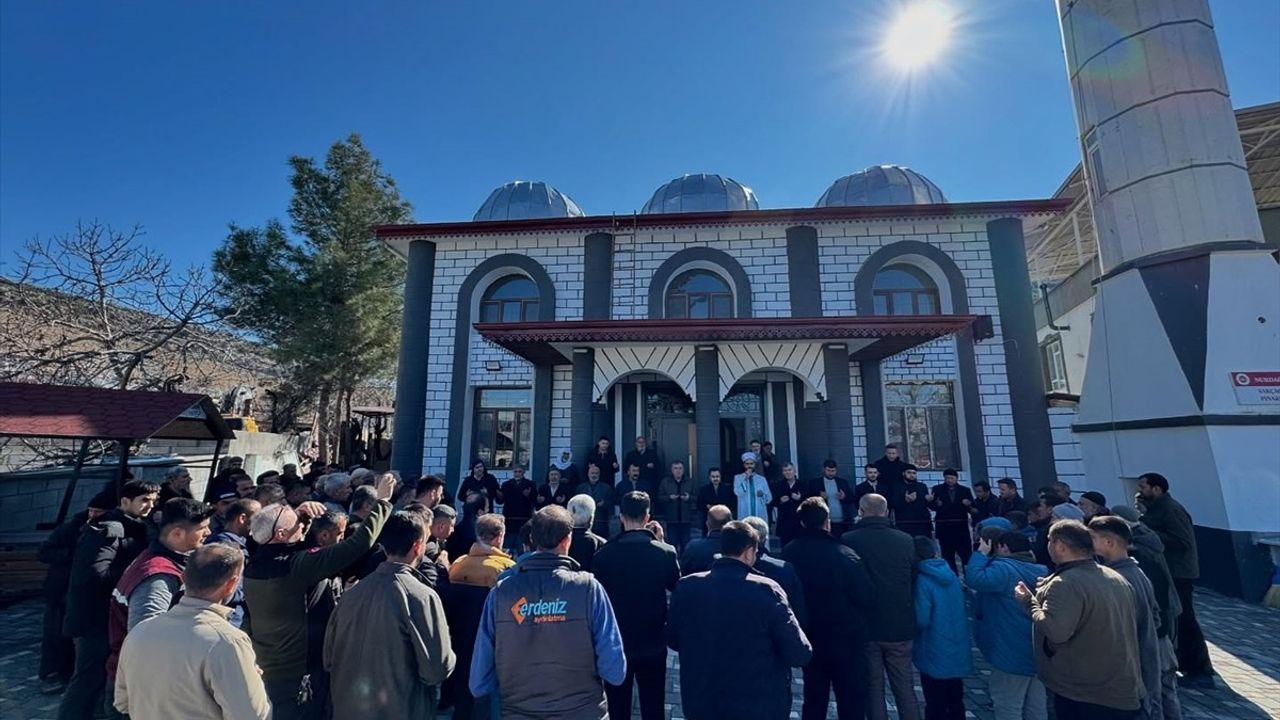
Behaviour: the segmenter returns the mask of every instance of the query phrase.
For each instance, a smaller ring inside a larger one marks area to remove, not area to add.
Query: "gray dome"
[[[640,212],[644,214],[746,210],[758,210],[759,205],[753,190],[732,179],[714,174],[686,174],[659,187]]]
[[[538,181],[513,181],[494,189],[474,216],[473,221],[526,219],[530,218],[575,217],[583,216],[584,212],[570,197],[546,183]]]
[[[923,175],[908,168],[895,165],[881,165],[869,167],[860,172],[840,178],[833,183],[816,203],[816,207],[837,207],[883,205],[935,204],[947,202],[941,190]]]

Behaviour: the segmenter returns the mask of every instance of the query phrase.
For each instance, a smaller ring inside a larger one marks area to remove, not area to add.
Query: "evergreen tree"
[[[293,385],[316,392],[322,456],[327,457],[335,438],[339,418],[348,415],[352,394],[362,382],[392,376],[398,347],[405,264],[373,237],[375,225],[410,222],[413,209],[400,195],[395,183],[354,133],[331,147],[322,166],[310,157],[291,157],[293,197],[288,210],[293,235],[276,219],[257,229],[232,225],[225,243],[214,253],[213,265],[224,301],[236,311],[233,322],[270,346],[280,362],[289,368]]]

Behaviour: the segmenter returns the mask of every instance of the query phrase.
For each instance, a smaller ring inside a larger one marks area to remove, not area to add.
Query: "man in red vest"
[[[108,692],[113,690],[118,659],[126,634],[139,623],[167,611],[177,603],[181,596],[182,576],[188,556],[203,543],[210,533],[209,522],[213,509],[206,504],[187,498],[173,498],[160,507],[158,523],[158,537],[127,568],[113,591],[108,610],[108,628],[109,652],[107,660]]]

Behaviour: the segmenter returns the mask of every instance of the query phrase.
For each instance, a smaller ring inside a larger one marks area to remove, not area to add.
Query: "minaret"
[[[1157,471],[1170,479],[1171,491],[1189,510],[1196,524],[1203,582],[1248,598],[1260,596],[1270,582],[1256,534],[1280,532],[1280,397],[1240,385],[1280,378],[1280,267],[1263,238],[1207,0],[1056,0],[1101,261],[1085,379],[1076,429],[1090,486],[1104,492],[1112,503],[1131,503],[1138,474]]]

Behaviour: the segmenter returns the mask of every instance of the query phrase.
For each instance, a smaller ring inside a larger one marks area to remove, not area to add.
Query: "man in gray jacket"
[[[429,720],[436,716],[438,689],[454,669],[455,659],[442,601],[415,569],[426,547],[426,521],[420,513],[400,511],[389,517],[378,538],[388,559],[353,588],[343,594],[330,619],[324,645],[324,667],[330,674],[334,718],[378,717]]]
[[[1134,591],[1137,626],[1136,631],[1140,667],[1144,690],[1142,701],[1142,716],[1147,720],[1162,720],[1163,716],[1160,688],[1161,666],[1160,649],[1156,631],[1160,613],[1152,585],[1136,561],[1129,555],[1132,533],[1127,523],[1117,516],[1096,516],[1088,524],[1093,543],[1094,552],[1104,566],[1114,570],[1128,581]]]

